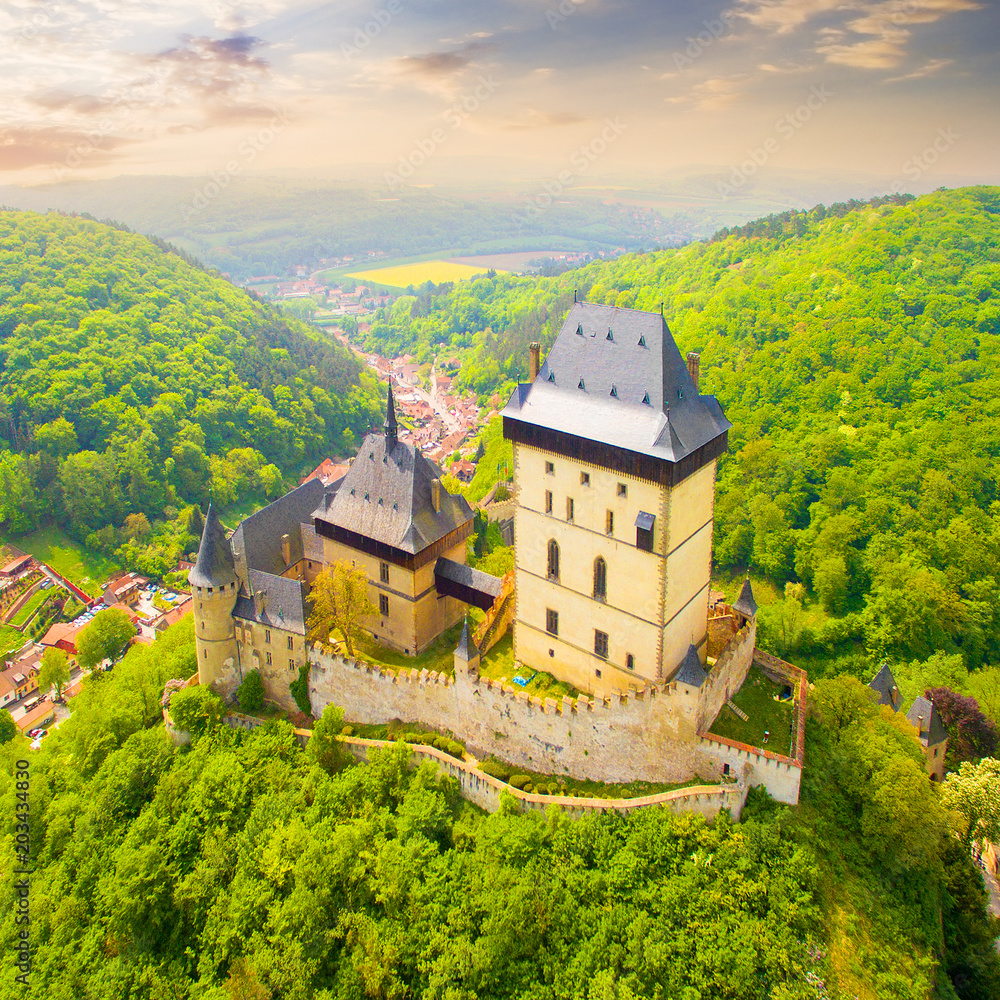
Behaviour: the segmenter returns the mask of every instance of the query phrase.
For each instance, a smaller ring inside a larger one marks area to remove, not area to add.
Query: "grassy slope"
[[[121,568],[101,555],[90,551],[71,539],[56,527],[47,527],[16,540],[18,547],[31,554],[89,594],[96,597],[100,595],[100,585]]]

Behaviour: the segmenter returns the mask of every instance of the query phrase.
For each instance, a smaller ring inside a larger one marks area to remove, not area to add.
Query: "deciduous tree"
[[[61,698],[64,687],[70,681],[70,672],[67,655],[65,651],[56,647],[47,647],[42,656],[38,679],[40,691],[47,692],[55,686],[57,698]]]
[[[354,657],[354,641],[362,632],[362,622],[376,614],[377,610],[368,596],[368,581],[365,573],[345,560],[336,562],[319,574],[313,586],[310,596],[313,603],[313,609],[307,624],[310,639],[323,643],[329,642],[331,632],[334,628],[342,634],[350,656]]]
[[[79,662],[85,669],[92,669],[106,659],[110,659],[113,665],[123,654],[136,635],[135,627],[125,612],[116,608],[108,608],[98,613],[93,619],[80,633],[76,641]]]

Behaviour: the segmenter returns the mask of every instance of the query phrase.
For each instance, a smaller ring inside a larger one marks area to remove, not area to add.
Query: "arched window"
[[[602,557],[598,556],[594,563],[593,578],[593,597],[598,600],[605,600],[607,593],[607,569],[605,560]]]
[[[557,542],[553,539],[548,542],[548,569],[547,574],[549,579],[558,580],[559,576],[559,547]]]

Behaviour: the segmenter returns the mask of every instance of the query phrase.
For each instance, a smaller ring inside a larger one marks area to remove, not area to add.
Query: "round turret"
[[[238,591],[238,581],[231,547],[211,504],[206,517],[196,563],[188,575],[194,606],[199,683],[210,686],[224,698],[228,698],[239,684],[239,665],[233,613]]]

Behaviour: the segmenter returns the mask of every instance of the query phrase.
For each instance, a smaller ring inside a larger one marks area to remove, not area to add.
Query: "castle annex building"
[[[315,477],[243,521],[228,540],[213,508],[208,511],[195,567],[191,570],[200,680],[229,697],[249,671],[260,670],[267,698],[291,710],[295,707],[288,687],[306,663],[307,594],[317,576],[332,563],[345,560],[366,572],[372,604],[379,610],[367,627],[374,640],[412,656],[460,620],[469,602],[488,608],[500,590],[500,580],[466,566],[466,540],[473,531],[473,513],[466,500],[441,488],[441,471],[411,444],[399,442],[391,387],[383,432],[368,434],[345,476],[327,484]]]

